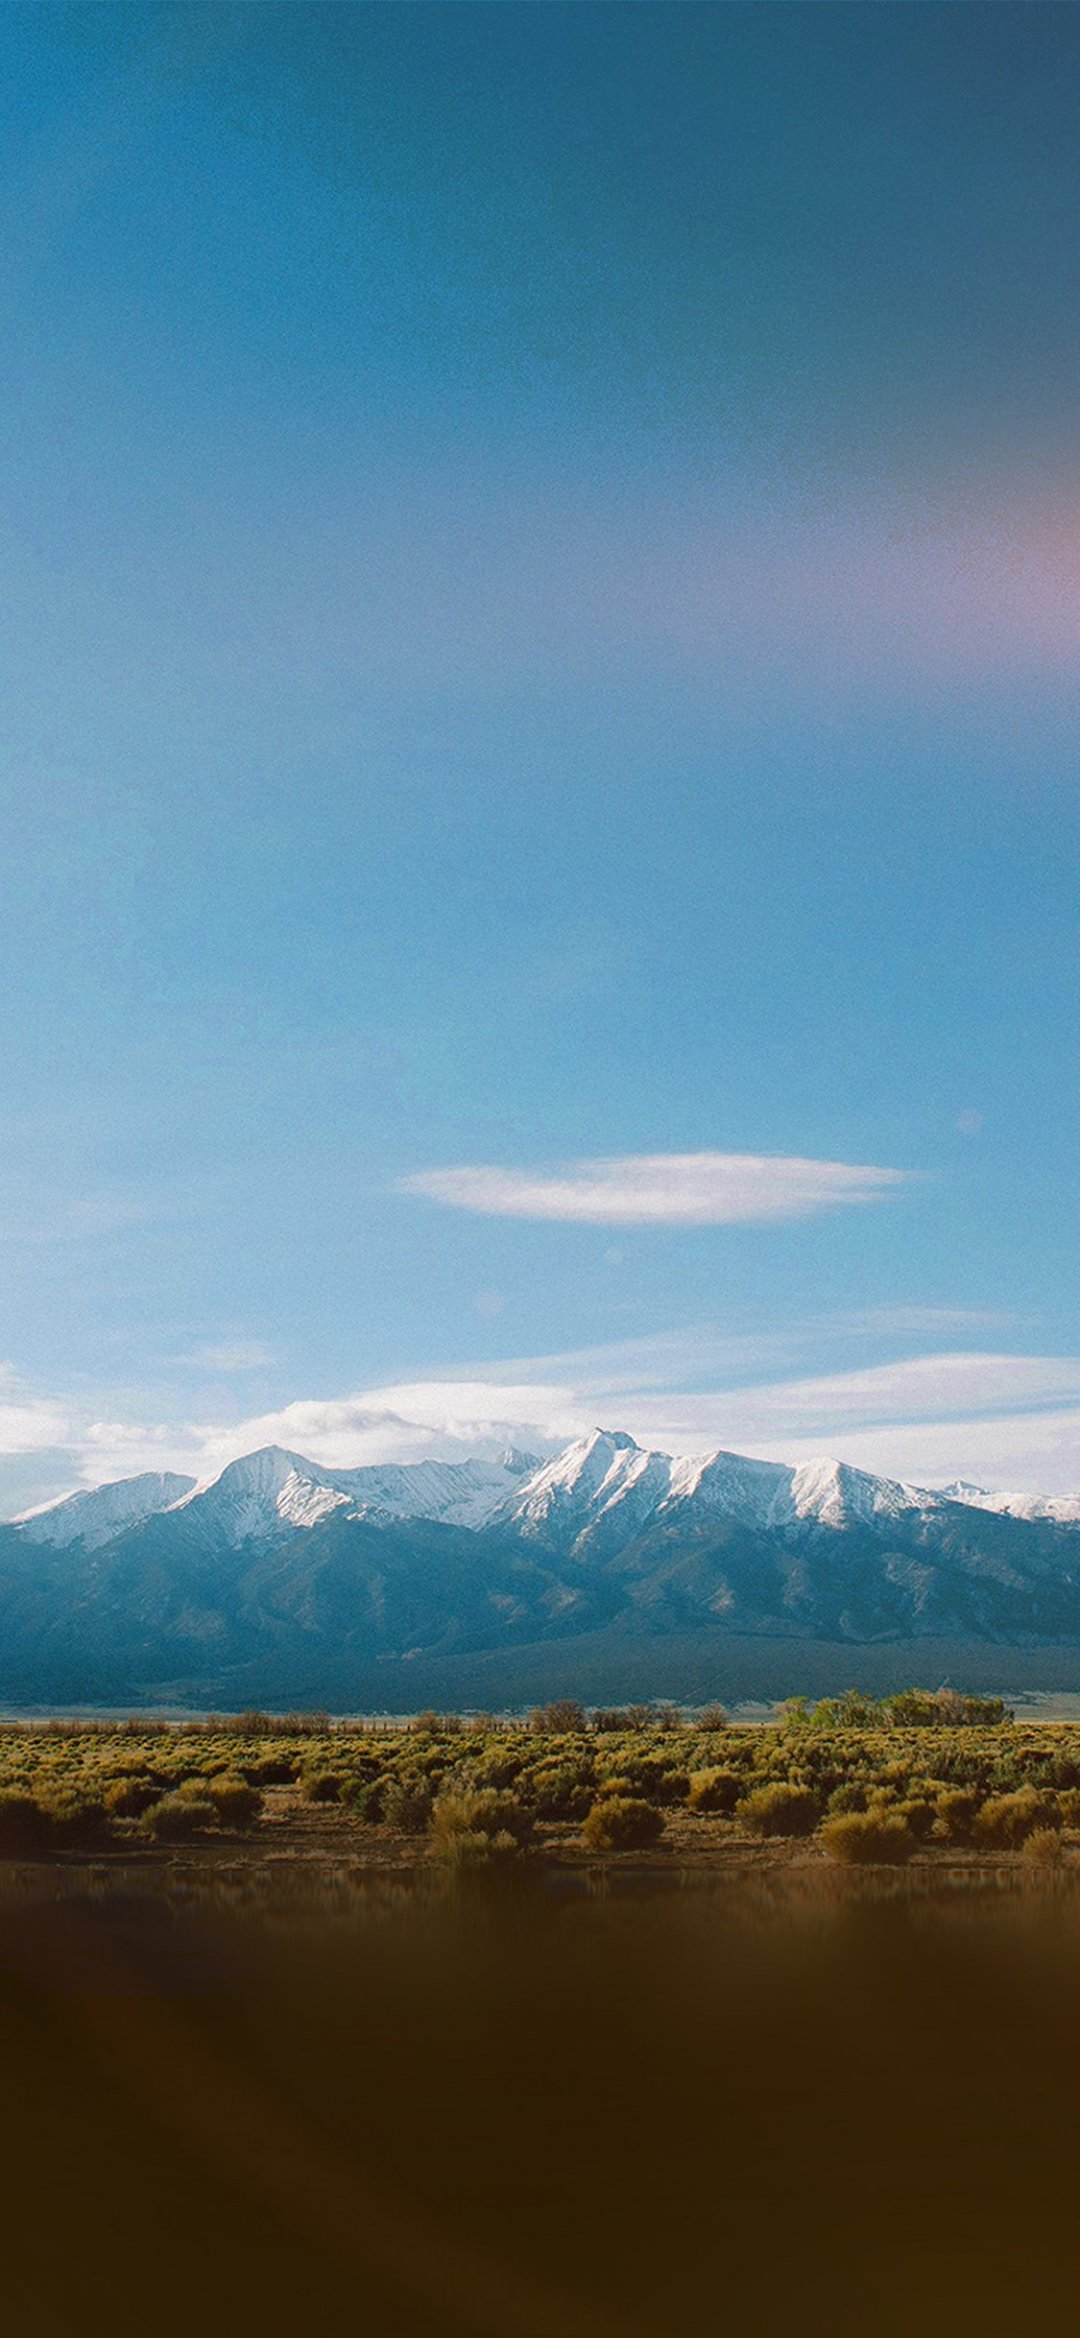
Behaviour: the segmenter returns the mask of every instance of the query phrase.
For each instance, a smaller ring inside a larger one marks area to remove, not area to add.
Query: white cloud
[[[1061,1492],[1080,1486],[1080,1358],[957,1350],[818,1375],[791,1372],[805,1327],[768,1335],[727,1336],[711,1328],[655,1335],[568,1353],[474,1367],[469,1377],[423,1378],[363,1389],[343,1397],[305,1399],[228,1424],[90,1419],[71,1405],[24,1394],[10,1375],[0,1380],[0,1511],[11,1512],[62,1488],[171,1467],[206,1479],[242,1453],[273,1442],[330,1466],[497,1453],[509,1443],[546,1453],[595,1424],[626,1429],[642,1443],[678,1452],[724,1446],[783,1461],[830,1453],[856,1464],[928,1484],[959,1475],[1019,1491]],[[965,1310],[927,1311],[948,1321]]]
[[[862,1310],[848,1310],[812,1319],[802,1328],[828,1334],[858,1333],[885,1338],[927,1333],[942,1336],[950,1332],[979,1330],[986,1331],[1007,1325],[1014,1319],[1002,1311],[951,1306],[917,1305],[883,1305]]]
[[[553,1172],[532,1172],[493,1166],[461,1166],[415,1173],[400,1181],[398,1190],[481,1214],[613,1225],[749,1223],[802,1218],[836,1206],[864,1203],[885,1197],[908,1181],[908,1171],[781,1156],[703,1152],[585,1159]]]
[[[1080,1407],[1057,1410],[901,1425],[860,1432],[841,1431],[831,1442],[830,1452],[857,1467],[929,1487],[959,1479],[1003,1492],[1057,1494],[1080,1491]],[[774,1445],[755,1442],[752,1449],[757,1457],[797,1463],[821,1454],[821,1439],[787,1439]]]
[[[859,1370],[747,1387],[722,1396],[686,1401],[725,1406],[727,1416],[744,1425],[744,1434],[763,1433],[757,1424],[782,1423],[797,1431],[883,1422],[924,1421],[945,1415],[976,1416],[988,1411],[1023,1410],[1038,1402],[1080,1402],[1080,1359],[972,1353],[919,1356]]]
[[[387,1386],[340,1399],[304,1400],[224,1429],[206,1426],[193,1432],[200,1476],[224,1466],[229,1460],[266,1444],[278,1444],[331,1467],[359,1466],[367,1462],[432,1458],[461,1459],[465,1453],[495,1455],[511,1443],[554,1448],[580,1431],[584,1417],[569,1390],[541,1384],[519,1385],[485,1381],[429,1381]]]
[[[0,1455],[18,1456],[44,1453],[70,1444],[74,1429],[73,1410],[65,1404],[27,1388],[10,1361],[0,1361]]]
[[[1034,1490],[1055,1490],[1080,1478],[1080,1455],[1054,1427],[1080,1406],[1080,1359],[971,1355],[915,1357],[894,1365],[815,1378],[781,1379],[705,1393],[661,1392],[664,1359],[660,1341],[653,1344],[651,1385],[642,1369],[649,1359],[649,1343],[537,1360],[546,1377],[501,1379],[495,1366],[486,1377],[396,1383],[337,1400],[306,1400],[223,1429],[196,1431],[199,1475],[260,1444],[279,1443],[331,1466],[496,1452],[509,1441],[547,1451],[596,1424],[627,1429],[642,1443],[677,1451],[723,1446],[783,1458],[828,1451],[850,1459],[873,1448],[880,1458],[868,1465],[916,1475],[940,1449],[960,1456],[940,1464],[938,1475],[972,1475],[976,1460],[983,1470],[995,1435],[1006,1458],[1027,1445],[1053,1462],[1058,1480]],[[1047,1424],[1045,1437],[1035,1434],[1038,1420]]]

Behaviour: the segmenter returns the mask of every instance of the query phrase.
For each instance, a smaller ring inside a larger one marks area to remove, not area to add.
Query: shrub
[[[963,1843],[969,1841],[979,1805],[976,1795],[970,1791],[962,1788],[949,1788],[938,1795],[936,1809],[936,1816],[932,1831],[936,1839],[954,1843]]]
[[[911,1795],[901,1799],[893,1807],[895,1814],[905,1819],[914,1838],[920,1842],[930,1838],[937,1816],[936,1804],[925,1796]]]
[[[512,1744],[504,1745],[496,1743],[488,1746],[468,1764],[468,1778],[470,1784],[500,1788],[516,1786],[527,1764],[521,1749]]]
[[[51,1842],[58,1848],[87,1848],[97,1846],[107,1840],[110,1832],[109,1813],[102,1798],[94,1795],[81,1795],[76,1791],[42,1798],[41,1806],[49,1831]]]
[[[218,1815],[212,1801],[189,1791],[178,1790],[164,1796],[143,1813],[142,1828],[152,1840],[180,1840],[199,1835],[214,1826]]]
[[[341,1771],[322,1768],[306,1771],[301,1778],[301,1794],[304,1801],[313,1804],[326,1805],[340,1802],[346,1779]]]
[[[424,1833],[429,1823],[436,1794],[431,1781],[421,1775],[406,1775],[390,1779],[386,1784],[382,1797],[384,1818],[387,1824],[401,1832]]]
[[[1055,1828],[1061,1825],[1061,1814],[1055,1801],[1027,1785],[1015,1792],[990,1797],[983,1804],[974,1822],[973,1835],[980,1844],[1004,1848],[1016,1848],[1038,1829]]]
[[[1066,1827],[1070,1829],[1080,1828],[1080,1789],[1073,1787],[1067,1787],[1058,1792],[1057,1801],[1062,1823]]]
[[[536,1771],[529,1782],[533,1808],[540,1819],[557,1822],[576,1823],[584,1817],[594,1797],[595,1785],[591,1762],[567,1763]]]
[[[722,1704],[712,1703],[702,1708],[697,1719],[697,1726],[700,1731],[708,1733],[727,1728],[729,1724],[729,1717]]]
[[[11,1790],[1,1790],[0,1795],[0,1856],[21,1856],[47,1848],[50,1834],[48,1818],[33,1795]]]
[[[161,1795],[161,1782],[151,1778],[131,1775],[115,1779],[105,1788],[103,1800],[110,1817],[137,1818]]]
[[[821,1842],[832,1858],[845,1863],[899,1864],[906,1860],[915,1846],[908,1820],[898,1811],[876,1810],[850,1811],[829,1818],[821,1828]]]
[[[254,1824],[262,1811],[263,1797],[258,1787],[249,1783],[244,1777],[232,1774],[222,1774],[209,1779],[207,1787],[207,1794],[223,1826],[241,1828]]]
[[[718,1813],[729,1816],[734,1809],[743,1788],[744,1781],[736,1770],[720,1767],[709,1767],[690,1774],[687,1800],[691,1811],[703,1813]]]
[[[434,1846],[434,1854],[447,1876],[456,1881],[489,1880],[515,1872],[520,1868],[523,1854],[519,1844],[508,1830],[502,1829],[493,1834],[481,1829],[463,1828],[440,1838]]]
[[[1064,1864],[1064,1848],[1059,1831],[1053,1827],[1042,1826],[1033,1830],[1024,1843],[1023,1856],[1026,1862],[1043,1869],[1058,1869]]]
[[[673,1769],[659,1752],[626,1750],[618,1760],[618,1768],[602,1779],[600,1791],[624,1791],[662,1805],[685,1800],[689,1785],[687,1772]]]
[[[865,1810],[868,1802],[868,1789],[865,1782],[853,1779],[844,1781],[833,1790],[828,1799],[828,1810],[830,1815],[840,1816]]]
[[[345,1791],[344,1799],[353,1813],[367,1824],[380,1824],[385,1816],[385,1799],[388,1781],[381,1776],[361,1783]]]
[[[619,1850],[645,1846],[655,1841],[663,1830],[664,1822],[661,1812],[652,1804],[640,1798],[627,1795],[608,1794],[599,1796],[583,1821],[582,1834],[589,1847],[595,1850]]]
[[[817,1800],[810,1788],[804,1785],[789,1785],[780,1780],[756,1788],[737,1805],[735,1816],[752,1833],[773,1836],[803,1836],[813,1831],[819,1814]]]
[[[436,1851],[444,1851],[457,1836],[480,1835],[493,1839],[502,1836],[509,1838],[517,1851],[523,1850],[531,1839],[534,1823],[533,1813],[516,1795],[492,1789],[479,1790],[451,1789],[440,1794],[431,1814],[431,1832]]]
[[[271,1754],[245,1759],[239,1767],[243,1775],[250,1783],[261,1787],[294,1783],[299,1774],[299,1764],[296,1756],[285,1754]]]

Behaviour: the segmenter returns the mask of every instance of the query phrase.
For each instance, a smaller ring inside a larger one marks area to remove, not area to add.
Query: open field
[[[0,1729],[0,1859],[99,1858],[125,1862],[172,1857],[342,1859],[383,1869],[423,1870],[450,1880],[522,1876],[545,1866],[574,1871],[630,1859],[687,1873],[796,1860],[870,1866],[990,1864],[1014,1858],[1051,1873],[1080,1863],[1080,1727],[1016,1723],[995,1701],[911,1693],[878,1703],[852,1694],[812,1708],[796,1702],[767,1727],[735,1726],[715,1707],[691,1723],[664,1707],[587,1714],[567,1702],[541,1709],[525,1724],[431,1714],[399,1727],[331,1724],[321,1717],[251,1715],[187,1725],[53,1723]]]

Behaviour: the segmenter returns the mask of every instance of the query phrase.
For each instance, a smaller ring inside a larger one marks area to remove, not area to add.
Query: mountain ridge
[[[305,1696],[379,1670],[481,1659],[494,1675],[516,1648],[584,1649],[618,1636],[643,1648],[693,1644],[722,1656],[725,1640],[850,1645],[853,1652],[930,1638],[969,1645],[1080,1647],[1080,1504],[1031,1502],[1023,1513],[873,1475],[836,1460],[784,1465],[726,1451],[679,1457],[639,1446],[624,1431],[595,1429],[547,1460],[508,1451],[498,1463],[473,1459],[330,1468],[275,1446],[238,1458],[205,1485],[151,1476],[81,1493],[0,1528],[0,1698],[118,1699],[166,1682],[172,1691],[222,1702],[242,1679],[244,1702],[284,1679],[303,1683]]]

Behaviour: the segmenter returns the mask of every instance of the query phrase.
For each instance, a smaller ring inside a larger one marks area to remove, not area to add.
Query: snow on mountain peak
[[[938,1497],[900,1482],[881,1478],[829,1457],[804,1463],[794,1473],[791,1490],[792,1512],[797,1519],[814,1519],[825,1526],[844,1527],[900,1517],[913,1511],[938,1508]]]
[[[531,1456],[509,1456],[500,1464],[477,1460],[374,1464],[348,1469],[326,1467],[272,1445],[228,1464],[214,1481],[198,1486],[174,1506],[203,1521],[214,1539],[232,1547],[285,1528],[310,1529],[334,1513],[355,1518],[371,1516],[430,1519],[457,1525],[478,1526],[535,1465]]]
[[[1028,1520],[1065,1524],[1080,1524],[1080,1494],[1045,1496],[993,1491],[954,1480],[950,1485],[940,1489],[939,1498],[959,1502],[997,1514]]]
[[[577,1558],[614,1556],[655,1527],[669,1538],[680,1530],[696,1534],[723,1525],[758,1532],[889,1527],[891,1522],[960,1504],[1025,1520],[1080,1526],[1080,1495],[1045,1498],[991,1493],[960,1481],[934,1492],[873,1475],[831,1458],[791,1466],[720,1450],[678,1457],[638,1445],[627,1432],[594,1428],[546,1461],[508,1447],[498,1461],[476,1458],[328,1467],[272,1445],[229,1462],[215,1479],[196,1486],[188,1477],[152,1473],[60,1499],[15,1521],[26,1540],[61,1547],[78,1542],[91,1550],[163,1513],[180,1513],[208,1549],[233,1549],[319,1526],[330,1519],[379,1522],[413,1520],[534,1538]]]
[[[607,1432],[597,1428],[567,1445],[559,1454],[539,1467],[496,1513],[496,1520],[532,1531],[542,1531],[557,1520],[577,1528],[584,1524],[591,1505],[603,1488],[609,1496],[626,1474],[628,1467],[647,1458],[632,1438],[622,1432]]]
[[[793,1472],[783,1464],[757,1460],[719,1448],[713,1452],[676,1459],[671,1463],[669,1491],[664,1510],[689,1502],[703,1512],[721,1514],[750,1527],[764,1527],[774,1522],[789,1493]]]
[[[14,1521],[29,1541],[61,1549],[79,1541],[88,1549],[98,1548],[125,1530],[165,1510],[190,1493],[196,1483],[191,1477],[168,1472],[149,1472],[92,1489],[74,1492],[24,1513]]]

